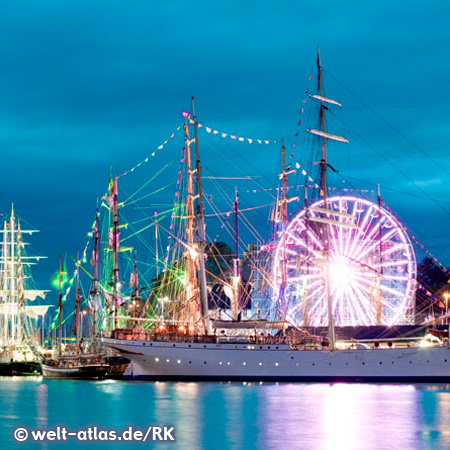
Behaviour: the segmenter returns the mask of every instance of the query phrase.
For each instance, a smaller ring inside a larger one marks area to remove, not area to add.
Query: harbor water
[[[40,377],[2,377],[0,381],[0,449],[120,449],[124,448],[215,449],[341,449],[346,450],[359,449],[450,449],[450,385],[428,384],[379,384],[251,383],[211,383],[155,382],[44,380]],[[149,426],[173,428],[174,441],[160,442],[157,435],[155,441],[106,441],[98,439],[99,430],[116,430],[118,434],[129,429],[146,431]],[[56,430],[64,428],[69,432],[82,433],[68,438],[36,441],[31,436],[31,430]],[[14,431],[19,428],[25,428],[30,435],[23,443],[14,439]],[[86,432],[89,428],[98,434],[89,436]]]

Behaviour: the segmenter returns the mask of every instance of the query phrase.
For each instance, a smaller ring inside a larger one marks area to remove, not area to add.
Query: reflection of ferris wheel
[[[276,249],[273,268],[275,282],[274,297],[278,310],[290,321],[298,325],[320,326],[328,323],[327,314],[326,279],[333,307],[335,325],[344,326],[411,323],[412,319],[416,269],[416,262],[411,243],[402,226],[389,212],[377,204],[367,200],[347,196],[328,198],[326,211],[322,199],[298,214],[288,225]]]

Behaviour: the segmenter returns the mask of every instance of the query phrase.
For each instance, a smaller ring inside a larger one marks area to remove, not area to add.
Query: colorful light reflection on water
[[[129,426],[144,429],[149,425],[169,425],[175,428],[176,443],[156,444],[153,448],[190,449],[276,449],[366,449],[450,449],[450,385],[319,384],[211,383],[120,382],[110,381],[94,382],[59,380],[43,380],[39,378],[0,378],[0,420],[3,426],[0,435],[1,449],[31,448],[56,449],[107,448],[152,448],[150,444],[117,442],[113,443],[89,442],[78,443],[74,440],[64,443],[55,442],[19,444],[13,440],[12,433],[15,428],[22,426],[34,429],[50,429],[60,425],[74,431],[91,426],[122,430]]]

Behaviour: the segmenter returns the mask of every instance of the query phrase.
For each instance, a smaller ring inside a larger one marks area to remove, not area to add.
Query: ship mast
[[[286,169],[285,154],[285,147],[282,138],[281,145],[282,171],[279,175],[279,177],[282,181],[281,198],[278,202],[278,210],[280,214],[280,218],[282,227],[281,233],[282,245],[281,276],[281,281],[278,302],[279,307],[284,304],[283,299],[287,284],[286,250],[286,232],[288,221],[288,211],[287,204],[290,202],[299,200],[299,196],[288,198],[287,195],[287,185],[288,175],[292,173],[296,173],[296,169],[290,170],[290,164]],[[280,309],[278,312],[281,313]]]
[[[110,246],[113,253],[113,274],[111,282],[113,289],[112,297],[113,307],[113,330],[117,329],[118,325],[118,306],[117,308],[119,293],[119,264],[118,260],[119,242],[119,226],[118,203],[118,197],[117,176],[115,176],[114,181],[110,180],[110,204],[113,222],[111,241],[112,241]]]
[[[308,293],[309,271],[309,264],[308,260],[305,260],[306,268],[306,277],[304,283],[305,283],[304,288],[304,294],[303,317],[303,322],[305,327],[309,327],[309,316]],[[305,215],[305,224],[306,228],[305,235],[305,240],[306,248],[309,248],[308,235],[309,230],[308,215],[308,195],[307,191],[308,185],[308,181],[306,178],[305,183],[304,201]]]
[[[98,267],[100,238],[99,232],[98,205],[97,208],[95,223],[94,222],[93,236],[94,244],[93,257],[91,262],[93,266],[93,278],[90,293],[92,297],[92,307],[93,311],[92,315],[93,319],[92,332],[92,336],[94,347],[95,349],[96,347],[97,310],[99,291],[98,287],[99,281]]]
[[[380,185],[378,185],[378,195],[377,199],[378,203],[379,231],[378,229],[379,251],[379,268],[377,272],[377,276],[376,309],[376,324],[381,326],[382,322],[381,295],[381,281],[383,273],[382,262],[382,235],[381,212],[381,202]]]
[[[335,331],[333,309],[332,299],[330,293],[329,272],[329,268],[328,266],[330,245],[329,238],[329,228],[326,224],[324,236],[325,244],[325,256],[326,264],[324,265],[325,285],[326,292],[329,336],[331,349],[335,350]],[[321,186],[323,197],[324,209],[328,209],[327,204],[327,184],[326,180],[327,154],[326,138],[324,135],[322,139],[320,169],[321,167]],[[318,86],[321,97],[323,98],[323,91],[322,70],[320,58],[320,49],[318,49],[318,57],[317,61],[318,69]],[[325,109],[324,100],[320,99],[320,115],[322,132],[326,134],[325,123]],[[327,215],[326,218],[330,218]]]
[[[186,306],[186,320],[191,321],[196,321],[197,317],[196,311],[197,313],[196,305],[194,301],[197,288],[196,268],[195,267],[194,255],[191,250],[194,245],[194,221],[195,217],[194,206],[194,192],[193,171],[191,168],[191,152],[190,145],[192,142],[189,135],[188,118],[188,113],[184,113],[185,121],[184,127],[185,135],[185,145],[187,172],[187,192],[186,213],[187,225],[186,229],[187,233],[187,240],[186,244],[188,249],[185,253],[186,263],[186,285],[185,296],[187,305]]]
[[[324,97],[321,62],[320,57],[320,47],[317,55],[318,77],[318,91],[319,95],[310,95],[310,97],[320,101],[320,130],[311,129],[307,129],[307,132],[322,137],[320,168],[321,174],[321,187],[320,192],[323,197],[323,203],[324,205],[322,209],[325,215],[325,219],[314,218],[312,217],[308,220],[314,220],[324,223],[324,255],[323,266],[326,298],[327,302],[328,330],[330,345],[331,349],[335,350],[335,331],[333,309],[333,302],[331,296],[329,279],[330,249],[330,230],[328,225],[332,223],[337,226],[355,227],[355,225],[332,220],[328,214],[327,195],[327,168],[329,164],[327,160],[327,139],[348,143],[346,139],[342,137],[330,134],[326,132],[325,115],[326,108],[325,103],[329,103],[340,107],[341,104],[333,100]]]
[[[74,322],[75,322],[76,345],[76,354],[79,355],[79,350],[80,350],[79,346],[80,340],[79,329],[80,303],[80,299],[79,276],[79,267],[80,263],[79,256],[79,250],[77,247],[76,273],[76,300],[75,305],[76,305]]]
[[[233,262],[233,275],[232,279],[233,285],[233,294],[231,300],[231,305],[232,320],[237,322],[239,314],[239,307],[238,307],[240,296],[240,291],[241,271],[239,253],[240,255],[239,238],[239,201],[238,190],[236,186],[235,191],[235,200],[234,204],[235,222],[236,253]]]
[[[196,155],[196,166],[198,197],[199,203],[197,206],[196,216],[198,235],[198,241],[197,245],[198,251],[199,280],[200,306],[201,315],[204,325],[205,334],[208,335],[211,331],[210,321],[208,311],[207,288],[206,280],[205,257],[206,240],[204,220],[203,197],[201,181],[201,177],[197,128],[197,124],[195,110],[194,98],[192,96],[192,106]]]
[[[58,353],[61,358],[62,350],[62,273],[61,258],[61,254],[59,257],[59,291],[58,300],[59,322],[59,334],[58,349]]]

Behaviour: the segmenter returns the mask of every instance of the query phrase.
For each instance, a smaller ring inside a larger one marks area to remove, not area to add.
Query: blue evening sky
[[[301,160],[307,117],[299,117],[306,89],[315,87],[317,48],[320,44],[327,96],[340,101],[344,107],[329,120],[329,131],[346,136],[351,143],[330,146],[330,162],[341,171],[333,180],[334,186],[374,190],[380,182],[384,200],[423,245],[442,263],[450,264],[449,250],[450,114],[450,27],[450,4],[445,1],[416,2],[298,1],[100,1],[14,0],[0,4],[0,198],[2,211],[9,211],[12,202],[18,215],[42,232],[32,239],[32,250],[49,257],[34,270],[43,289],[58,264],[58,253],[84,248],[95,211],[97,199],[106,192],[110,172],[122,174],[152,154],[167,138],[170,142],[147,163],[120,179],[119,194],[129,195],[168,164],[163,176],[154,180],[154,188],[167,187],[149,199],[155,205],[173,202],[174,185],[167,186],[176,175],[182,142],[181,131],[168,138],[182,122],[181,111],[190,109],[190,97],[195,95],[198,120],[214,129],[237,136],[275,140],[284,137],[292,162]],[[271,203],[272,196],[245,191],[276,186],[279,167],[279,144],[264,145],[235,142],[208,134],[199,129],[201,159],[207,176],[252,176],[252,180],[224,181],[224,191],[232,198],[235,184],[239,184],[242,208]],[[252,220],[261,235],[268,236],[267,209],[261,208]],[[210,225],[213,237],[218,229]],[[425,255],[417,251],[419,261]],[[299,176],[293,182],[303,182]]]

